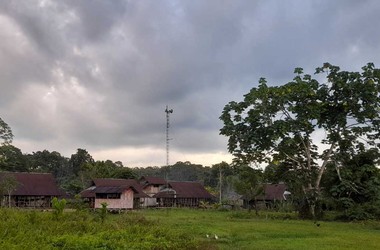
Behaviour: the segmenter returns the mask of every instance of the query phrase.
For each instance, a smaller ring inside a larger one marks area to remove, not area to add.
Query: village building
[[[59,189],[55,179],[51,173],[41,173],[7,172],[0,172],[1,205],[4,206],[9,206],[9,201],[11,202],[10,206],[15,207],[42,208],[47,208],[51,207],[51,200],[55,197],[60,197],[64,196],[64,192]]]
[[[139,179],[140,186],[141,184],[142,186],[143,191],[150,197],[144,199],[143,207],[154,207],[158,205],[157,200],[154,196],[167,186],[167,181],[162,178],[158,177],[144,176]]]
[[[107,209],[133,209],[145,207],[199,207],[202,202],[211,202],[216,199],[198,182],[177,182],[173,181],[167,182],[163,179],[158,177],[141,177],[138,181],[131,179],[94,179],[91,186],[80,193],[81,197],[88,202],[91,208],[101,208],[101,204],[104,202],[108,204]]]
[[[287,188],[286,184],[282,183],[278,184],[264,184],[264,193],[265,195],[261,199],[267,202],[286,201],[288,196],[290,195],[290,193],[287,189]]]
[[[282,183],[278,183],[280,184],[263,184],[263,194],[256,197],[256,200],[257,204],[256,205],[262,208],[271,208],[275,206],[279,203],[287,201],[287,200],[291,194],[287,189],[287,188],[286,184]],[[244,199],[244,205],[245,207],[249,206],[253,206],[255,205],[255,201],[253,200]]]
[[[179,182],[169,181],[167,187],[163,189],[154,196],[157,200],[158,205],[161,207],[199,207],[202,202],[211,202],[216,198],[206,190],[203,185],[197,182]]]
[[[91,208],[102,208],[102,203],[106,203],[108,209],[135,209],[140,208],[144,199],[149,197],[144,193],[140,184],[136,180],[132,179],[118,179],[107,178],[103,179],[94,179],[91,186],[85,190],[80,193],[81,197],[88,203]]]

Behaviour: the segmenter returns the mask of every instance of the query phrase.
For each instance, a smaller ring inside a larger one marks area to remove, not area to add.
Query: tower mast
[[[168,168],[169,164],[169,135],[169,131],[170,123],[169,114],[173,113],[173,109],[169,109],[167,105],[165,110],[166,116],[166,165]]]

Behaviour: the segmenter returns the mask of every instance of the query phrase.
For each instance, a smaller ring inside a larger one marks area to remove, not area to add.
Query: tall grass
[[[164,226],[154,220],[148,220],[142,214],[134,213],[128,213],[117,215],[108,216],[106,220],[102,221],[100,216],[96,214],[82,211],[66,212],[62,216],[58,221],[51,216],[51,212],[23,211],[8,209],[0,209],[0,217],[4,218],[0,226],[0,249],[197,249],[198,245],[192,236],[184,233],[168,226]]]
[[[262,212],[260,216],[244,211],[226,211],[179,209],[147,210],[134,211],[120,214],[108,214],[103,223],[99,213],[84,211],[65,211],[59,220],[54,220],[50,212],[43,212],[30,210],[0,209],[0,249],[377,249],[380,244],[380,223],[376,221],[367,221],[355,223],[329,222],[320,222],[316,223],[296,219],[296,215],[291,213],[280,213]]]

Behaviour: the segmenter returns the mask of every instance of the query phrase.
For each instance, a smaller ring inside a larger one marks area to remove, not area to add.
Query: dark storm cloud
[[[4,1],[0,3],[0,26],[2,33],[0,44],[1,87],[0,98],[0,115],[15,131],[16,139],[29,150],[41,150],[32,145],[67,152],[79,147],[107,152],[122,148],[165,148],[165,106],[175,109],[171,117],[171,144],[173,149],[184,154],[226,152],[226,139],[218,135],[222,124],[218,118],[225,104],[232,100],[238,100],[255,85],[260,77],[266,77],[270,84],[282,84],[292,79],[294,67],[302,66],[310,74],[318,66],[327,61],[350,70],[357,70],[369,61],[380,65],[377,56],[380,52],[380,31],[376,25],[380,21],[379,12],[380,4],[375,1],[101,1],[60,1]]]
[[[97,40],[101,40],[105,37],[109,35],[109,33],[112,29],[113,25],[120,20],[125,13],[127,6],[127,1],[114,0],[112,1],[92,0],[90,4],[88,1],[64,0],[65,4],[70,7],[73,12],[79,17],[80,26],[83,31],[83,35],[87,41],[83,42],[97,42]]]

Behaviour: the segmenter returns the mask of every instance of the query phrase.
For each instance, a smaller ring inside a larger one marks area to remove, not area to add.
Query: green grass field
[[[376,221],[356,222],[349,223],[343,222],[319,222],[319,227],[311,221],[297,220],[295,214],[266,213],[262,212],[259,217],[245,211],[223,211],[205,210],[173,209],[143,210],[113,215],[109,214],[103,224],[98,214],[85,212],[65,211],[64,215],[58,219],[54,218],[51,212],[0,209],[0,249],[380,249],[380,222]],[[218,239],[214,239],[214,235],[218,235]]]

